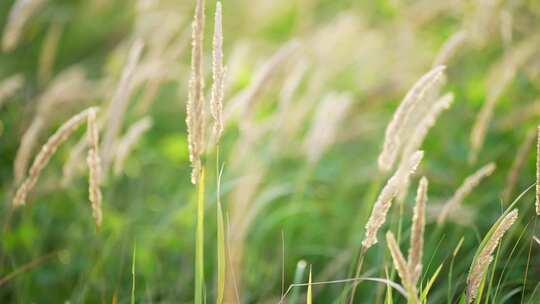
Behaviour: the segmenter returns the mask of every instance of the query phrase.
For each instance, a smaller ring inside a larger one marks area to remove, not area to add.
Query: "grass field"
[[[540,2],[535,0],[382,0],[378,1],[330,0],[148,0],[126,1],[88,0],[0,0],[0,303],[483,303],[540,303],[540,287],[540,196],[537,143],[540,112]]]

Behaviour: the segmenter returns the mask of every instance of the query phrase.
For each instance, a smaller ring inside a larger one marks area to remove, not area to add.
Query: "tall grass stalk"
[[[220,198],[221,194],[221,179],[223,171],[223,166],[220,170],[219,155],[219,145],[216,151],[216,158],[217,188],[216,192],[217,198],[217,273],[218,271],[217,280],[217,288],[216,303],[219,304],[223,303],[225,285],[226,263],[225,240],[225,229],[224,218],[221,200]]]
[[[200,304],[204,303],[204,232],[205,202],[204,198],[205,190],[205,171],[204,166],[201,169],[199,176],[198,174],[199,179],[197,183],[197,215],[196,234],[195,257],[195,287],[194,304]]]
[[[294,276],[294,280],[293,285],[297,285],[302,283],[304,279],[304,276],[307,265],[306,261],[302,260],[300,260],[297,264],[296,270]],[[294,288],[292,291],[291,296],[288,302],[288,304],[294,304],[298,303],[299,296],[299,292],[300,293],[298,288]]]

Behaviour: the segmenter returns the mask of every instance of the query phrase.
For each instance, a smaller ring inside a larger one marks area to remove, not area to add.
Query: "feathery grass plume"
[[[476,0],[471,2],[472,6],[468,18],[465,19],[465,24],[467,31],[471,38],[471,41],[474,42],[477,47],[483,47],[487,43],[494,32],[497,25],[497,14],[502,0]]]
[[[223,64],[223,44],[222,21],[222,8],[221,3],[219,0],[216,5],[214,30],[213,45],[213,80],[210,105],[211,113],[214,119],[213,134],[216,142],[218,142],[223,131],[223,112],[224,82],[225,72]]]
[[[21,143],[16,153],[14,168],[15,183],[21,183],[29,164],[31,155],[37,143],[41,131],[47,127],[50,120],[57,115],[58,107],[75,100],[86,100],[95,95],[87,93],[96,91],[93,85],[86,77],[83,69],[79,66],[73,66],[60,73],[48,87],[46,91],[38,97],[37,104],[37,112],[35,117],[22,137]]]
[[[537,139],[537,149],[536,168],[536,203],[535,201],[537,215],[540,215],[540,125],[538,128],[537,134],[538,132]]]
[[[325,152],[332,144],[336,137],[339,128],[348,111],[352,104],[352,96],[347,93],[329,93],[323,100],[317,108],[312,124],[306,136],[306,139],[304,143],[304,150],[308,160],[312,164],[317,162]]]
[[[58,106],[70,103],[76,100],[87,100],[92,98],[97,95],[96,84],[87,78],[84,68],[79,65],[74,65],[60,72],[48,86],[45,92],[44,92],[38,97],[37,104],[38,110],[37,108],[38,115],[51,116],[57,113]]]
[[[391,206],[393,200],[407,177],[411,175],[416,169],[423,157],[423,151],[417,151],[411,156],[407,162],[407,165],[400,167],[393,176],[389,179],[387,183],[381,191],[373,207],[371,214],[365,227],[365,236],[362,245],[365,251],[373,245],[377,243],[377,232],[386,220],[387,213]]]
[[[186,121],[188,132],[189,156],[192,167],[191,182],[196,185],[199,175],[201,168],[201,156],[203,152],[204,146],[205,117],[204,108],[205,101],[204,94],[203,55],[203,47],[205,15],[205,0],[197,0],[196,5],[194,19],[192,25],[192,47],[191,70],[191,76],[189,82],[189,97],[187,105],[187,112]]]
[[[388,231],[386,235],[387,244],[392,257],[393,263],[402,282],[407,292],[409,303],[418,303],[417,292],[416,286],[413,282],[413,274],[411,273],[407,263],[398,245],[392,232]]]
[[[528,154],[531,148],[536,137],[536,129],[532,129],[527,133],[526,137],[520,145],[517,152],[506,179],[505,188],[502,194],[503,202],[509,202],[514,191],[515,186],[517,185],[520,172],[524,165]]]
[[[132,124],[129,128],[125,135],[120,139],[116,149],[115,157],[114,170],[115,175],[119,175],[122,171],[126,160],[133,147],[145,132],[149,130],[152,126],[153,122],[150,117],[146,116]]]
[[[477,298],[481,283],[488,268],[493,259],[493,253],[504,235],[514,223],[518,217],[518,209],[513,209],[512,211],[501,216],[487,234],[476,253],[470,268],[467,280],[467,287],[466,292],[467,298],[467,302],[470,303]]]
[[[400,166],[404,164],[403,161],[407,159],[411,154],[420,149],[422,144],[430,129],[433,127],[439,116],[444,111],[449,109],[453,102],[454,98],[453,93],[448,93],[436,100],[429,110],[425,113],[423,118],[418,123],[408,141],[406,142],[402,152]],[[403,185],[403,187],[400,191],[398,197],[398,202],[403,202],[407,194],[410,180],[408,178]]]
[[[39,58],[38,77],[41,82],[45,82],[50,78],[54,64],[56,55],[63,29],[62,23],[54,22],[49,28],[45,37],[41,50]]]
[[[496,169],[496,165],[492,162],[477,170],[474,174],[467,177],[464,181],[462,185],[458,188],[454,194],[444,205],[439,215],[437,220],[438,224],[442,224],[445,220],[449,213],[458,206],[460,206],[464,198],[485,178],[492,174],[495,169]]]
[[[16,153],[14,164],[14,179],[16,184],[18,184],[24,179],[31,156],[35,146],[39,138],[40,133],[45,127],[45,122],[44,118],[38,115],[32,122],[29,128],[26,130],[22,136],[20,145]]]
[[[90,111],[93,111],[94,108],[89,108],[74,116],[62,125],[48,140],[42,147],[41,150],[35,158],[29,171],[29,175],[19,187],[13,199],[13,205],[16,207],[21,206],[25,204],[27,195],[35,185],[42,171],[61,144],[65,141],[76,131],[79,126],[85,122]]]
[[[18,90],[22,87],[24,80],[24,78],[22,74],[16,74],[2,80],[0,83],[0,109],[9,99],[9,98],[13,96],[17,90]]]
[[[405,141],[403,137],[407,136],[409,120],[414,111],[418,110],[417,105],[422,102],[424,98],[428,95],[431,89],[438,86],[444,78],[444,74],[445,66],[437,66],[419,79],[408,92],[396,111],[386,130],[383,148],[378,159],[379,168],[385,172],[391,169],[402,146]]]
[[[141,55],[144,45],[143,41],[139,39],[134,41],[129,52],[127,62],[123,69],[121,77],[118,83],[107,112],[105,119],[106,119],[102,144],[101,155],[103,172],[107,172],[114,155],[114,149],[118,135],[120,131],[125,113],[126,113],[130,95],[133,76]]]
[[[490,69],[486,83],[486,99],[475,121],[470,137],[471,146],[470,161],[475,162],[484,142],[488,126],[491,120],[496,104],[508,86],[514,78],[518,70],[537,52],[540,41],[540,34],[526,39],[505,54],[502,59],[493,65]]]
[[[97,227],[101,227],[102,217],[102,211],[101,207],[102,201],[102,195],[100,186],[101,184],[101,166],[99,152],[99,129],[96,120],[96,108],[92,108],[88,111],[87,120],[87,137],[89,148],[87,158],[87,163],[89,171],[89,199],[91,203],[93,216]]]
[[[231,102],[229,102],[224,112],[224,119],[225,123],[231,119],[235,115],[244,114],[252,109],[255,102],[271,80],[287,60],[290,59],[294,52],[300,47],[300,43],[293,39],[284,45],[269,59],[257,70],[248,87],[232,98]]]
[[[433,62],[433,67],[440,65],[447,64],[448,62],[458,51],[466,42],[467,38],[467,32],[463,30],[460,30],[451,35],[446,41],[440,49]]]
[[[284,83],[279,95],[279,103],[278,107],[280,112],[287,111],[293,99],[294,94],[298,89],[302,82],[305,76],[309,66],[307,60],[301,60],[296,64],[292,70],[288,75],[284,81]],[[280,115],[281,118],[286,115]]]
[[[424,240],[425,214],[425,206],[427,198],[428,181],[426,177],[422,177],[418,187],[411,230],[410,246],[408,254],[408,268],[411,275],[412,282],[415,286],[420,277],[422,269],[422,260]]]
[[[540,115],[540,100],[536,100],[520,105],[513,105],[511,110],[509,109],[508,113],[504,113],[496,122],[495,128],[503,131],[514,129],[516,125],[520,124],[526,121],[534,119]],[[540,71],[540,59],[539,61],[539,73]]]
[[[2,37],[2,48],[4,52],[8,52],[14,49],[17,45],[24,27],[27,22],[32,16],[45,2],[45,0],[17,0],[12,7],[9,13]]]

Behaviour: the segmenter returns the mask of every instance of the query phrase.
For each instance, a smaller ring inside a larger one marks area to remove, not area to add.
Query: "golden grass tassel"
[[[496,167],[495,163],[489,163],[478,170],[473,174],[466,178],[463,183],[456,191],[452,197],[445,204],[439,215],[437,220],[438,224],[442,224],[452,209],[460,206],[464,198],[486,177],[492,174]]]
[[[186,121],[188,132],[189,156],[192,167],[191,182],[196,185],[202,166],[201,161],[201,157],[204,147],[204,134],[205,128],[204,105],[205,101],[204,96],[203,54],[203,47],[205,14],[204,12],[205,0],[198,0],[196,3],[195,14],[192,26],[192,48],[191,71],[191,75],[189,83],[189,97],[187,105],[187,114]]]
[[[216,5],[215,19],[213,43],[213,79],[212,92],[210,104],[211,113],[214,120],[213,135],[216,143],[218,143],[223,131],[223,105],[225,77],[225,70],[223,64],[223,43],[222,20],[222,6],[219,0]]]
[[[437,90],[444,78],[444,74],[445,66],[437,66],[419,79],[409,91],[399,106],[387,127],[383,147],[378,159],[379,168],[385,172],[391,169],[402,147],[405,142],[403,137],[410,131],[410,117],[414,115],[419,109],[418,104],[422,102],[426,97],[432,96],[433,89]]]
[[[28,194],[34,187],[42,171],[61,144],[67,140],[87,118],[88,114],[95,108],[89,108],[74,116],[62,125],[48,140],[42,147],[41,150],[35,158],[29,171],[29,175],[19,187],[15,194],[13,201],[13,206],[18,207],[24,205]]]
[[[416,151],[409,159],[406,166],[403,166],[397,170],[395,174],[389,179],[387,183],[381,191],[373,207],[371,214],[365,227],[366,232],[362,244],[365,251],[377,243],[377,232],[384,223],[388,212],[391,206],[392,201],[405,181],[416,169],[423,157],[423,151]]]
[[[387,245],[391,254],[394,265],[401,280],[404,286],[407,291],[409,303],[418,303],[417,294],[417,290],[415,284],[413,284],[413,280],[412,275],[409,270],[407,263],[398,245],[392,232],[388,231],[386,235]]]
[[[428,181],[426,177],[422,177],[419,183],[416,199],[416,204],[414,210],[411,232],[410,245],[408,256],[408,268],[411,275],[412,282],[415,286],[420,277],[422,269],[422,261],[424,241],[425,215],[425,206],[427,198]]]
[[[102,194],[100,186],[101,184],[101,162],[99,152],[99,129],[96,120],[96,109],[93,108],[88,111],[87,128],[87,138],[89,147],[87,157],[87,163],[89,171],[89,199],[91,203],[93,216],[97,227],[100,228],[102,221]]]
[[[504,235],[514,223],[518,216],[518,210],[515,209],[500,218],[491,229],[482,243],[480,248],[479,248],[470,268],[468,277],[467,278],[467,287],[466,291],[467,297],[467,302],[470,303],[477,298],[480,285],[489,266],[493,259],[493,253]]]

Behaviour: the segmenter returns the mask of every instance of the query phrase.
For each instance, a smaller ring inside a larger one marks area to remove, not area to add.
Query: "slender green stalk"
[[[216,149],[216,160],[217,188],[216,192],[217,198],[217,273],[218,271],[217,280],[217,288],[216,303],[219,304],[223,303],[225,284],[226,261],[225,254],[225,233],[224,218],[220,196],[221,194],[221,179],[223,171],[223,166],[220,170],[219,157],[219,144]]]
[[[304,260],[300,260],[297,264],[296,270],[295,272],[293,285],[297,285],[302,283],[305,281],[303,281],[305,270],[307,266],[307,264]],[[297,288],[295,288],[291,294],[291,296],[288,303],[291,304],[295,304],[298,302],[299,296],[299,292]]]
[[[205,213],[204,206],[205,178],[205,170],[203,166],[199,175],[199,180],[197,184],[198,188],[197,195],[197,216],[196,237],[195,260],[195,289],[194,304],[204,304],[204,211]]]
[[[131,268],[132,274],[132,280],[131,299],[131,304],[135,304],[135,294],[136,278],[135,274],[137,273],[135,272],[136,266],[136,243],[135,243],[133,248],[132,263],[132,270]]]

